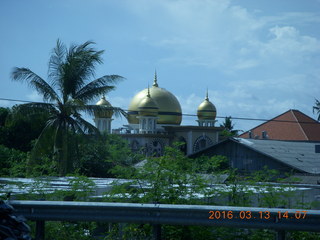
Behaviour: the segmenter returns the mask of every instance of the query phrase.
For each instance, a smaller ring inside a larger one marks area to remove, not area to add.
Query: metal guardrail
[[[36,231],[37,239],[43,239],[44,233],[44,221],[91,221],[119,223],[148,223],[158,226],[162,224],[177,225],[223,226],[237,228],[250,228],[273,229],[279,232],[278,239],[284,239],[284,230],[309,231],[320,232],[320,210],[314,210],[262,208],[242,207],[194,205],[145,204],[127,203],[78,202],[54,201],[10,201],[10,203],[17,211],[17,215],[23,215],[30,220],[37,221],[37,227]],[[155,239],[160,239],[156,235]]]

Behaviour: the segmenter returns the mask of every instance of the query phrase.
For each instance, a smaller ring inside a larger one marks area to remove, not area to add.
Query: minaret
[[[208,90],[207,88],[205,100],[199,105],[197,112],[198,119],[197,121],[199,125],[199,126],[214,127],[215,121],[216,123],[215,117],[216,119],[216,109],[213,103],[211,102],[210,101],[208,95]]]
[[[104,96],[95,104],[98,106],[100,106],[107,109],[104,110],[100,110],[95,112],[95,116],[94,120],[96,128],[102,133],[104,133],[102,132],[111,133],[111,125],[113,112],[114,111],[109,108],[112,108],[111,104],[106,100],[105,96]]]
[[[151,98],[150,94],[149,85],[148,88],[147,96],[140,101],[138,108],[138,112],[139,114],[137,118],[139,119],[139,133],[154,133],[156,132],[158,115],[158,111],[159,109],[155,100]],[[156,77],[155,79],[155,84],[156,82]]]

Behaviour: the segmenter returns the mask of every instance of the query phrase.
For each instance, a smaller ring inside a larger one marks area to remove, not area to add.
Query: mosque
[[[169,146],[176,142],[182,142],[181,150],[187,155],[195,153],[216,143],[219,141],[219,132],[223,129],[219,127],[215,127],[216,117],[216,106],[209,100],[208,91],[205,98],[199,105],[197,112],[197,119],[195,125],[181,126],[182,116],[182,112],[180,104],[177,98],[170,92],[159,86],[156,73],[155,74],[154,81],[152,86],[145,89],[136,94],[132,99],[128,107],[127,118],[128,124],[123,126],[126,131],[112,130],[111,126],[113,111],[107,110],[104,112],[95,113],[94,123],[100,132],[105,132],[120,135],[129,142],[132,151],[137,152],[141,152],[148,156],[159,156],[163,155],[165,146]],[[112,106],[103,96],[96,104],[101,106],[110,107]]]

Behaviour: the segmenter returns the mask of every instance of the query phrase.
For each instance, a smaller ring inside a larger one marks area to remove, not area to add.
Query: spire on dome
[[[154,81],[153,86],[158,87],[157,78],[157,74],[155,69]]]
[[[207,87],[206,96],[205,100],[209,101],[208,93],[208,89]]]
[[[150,90],[149,85],[148,83],[148,88],[147,97],[151,98],[149,97],[151,97],[150,94]]]

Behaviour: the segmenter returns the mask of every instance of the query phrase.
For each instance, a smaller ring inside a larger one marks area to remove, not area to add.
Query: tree
[[[114,166],[119,165],[123,165],[128,166],[135,162],[135,155],[132,156],[128,143],[121,137],[117,135],[113,134],[101,134],[99,137],[85,136],[86,137],[80,136],[79,161],[80,159],[79,174],[81,174],[90,177],[100,177],[104,178],[109,177],[116,177],[109,172]]]
[[[35,116],[22,115],[17,112],[17,108],[18,107],[14,106],[10,109],[0,108],[0,144],[1,144],[9,148],[14,148],[26,152],[32,149],[33,142],[39,135],[45,126],[49,115],[44,112],[39,114]]]
[[[319,100],[316,99],[315,102],[315,106],[313,106],[313,112],[314,112],[317,111],[315,112],[319,115],[318,116],[317,120],[320,121],[320,104]]]
[[[104,51],[98,51],[92,48],[93,42],[88,41],[79,45],[72,45],[68,48],[58,39],[56,45],[49,60],[48,77],[48,82],[32,71],[27,68],[14,68],[12,74],[13,81],[25,81],[34,89],[43,96],[44,102],[35,102],[19,105],[18,108],[19,113],[30,115],[37,114],[43,112],[48,112],[49,118],[34,147],[33,162],[36,160],[37,152],[49,145],[53,150],[54,156],[58,163],[59,171],[60,176],[73,171],[75,163],[72,158],[73,154],[77,153],[77,145],[74,136],[75,133],[88,134],[98,134],[98,130],[91,124],[82,118],[81,112],[84,112],[92,115],[95,112],[101,112],[107,109],[105,107],[87,104],[100,95],[105,94],[115,88],[114,84],[123,78],[118,75],[106,75],[91,81],[94,76],[96,65],[102,63],[102,55]],[[106,110],[113,110],[116,115],[125,114],[120,108],[111,108]]]
[[[239,131],[240,130],[233,130],[234,128],[234,124],[233,124],[231,119],[232,119],[230,115],[229,117],[225,117],[225,120],[222,125],[221,123],[220,126],[221,127],[225,128],[224,129],[222,133],[224,135],[229,137],[233,136],[237,136]]]

